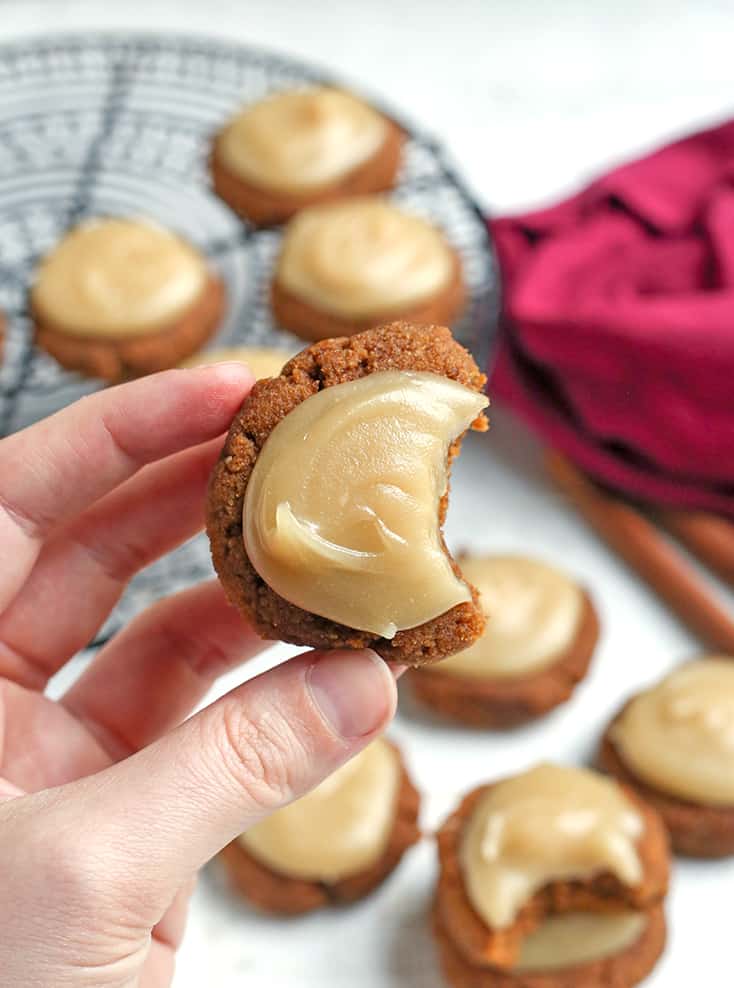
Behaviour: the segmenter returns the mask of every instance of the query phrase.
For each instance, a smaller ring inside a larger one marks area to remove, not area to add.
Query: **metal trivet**
[[[10,433],[103,386],[66,370],[33,346],[27,308],[27,289],[35,265],[71,225],[87,217],[114,214],[147,216],[180,233],[205,253],[227,284],[229,305],[223,325],[210,346],[255,345],[298,346],[298,341],[272,324],[267,291],[280,236],[277,230],[257,231],[237,219],[210,191],[205,164],[209,137],[240,104],[254,101],[275,90],[306,82],[335,82],[327,73],[281,55],[217,41],[174,36],[85,34],[53,36],[0,46],[0,307],[7,319],[5,355],[0,372],[0,436]],[[498,276],[484,216],[446,160],[439,143],[400,120],[408,133],[404,166],[393,199],[438,223],[461,254],[471,298],[457,336],[485,365],[494,333],[498,306]],[[95,642],[99,644],[151,601],[212,576],[206,539],[200,535],[137,576]]]

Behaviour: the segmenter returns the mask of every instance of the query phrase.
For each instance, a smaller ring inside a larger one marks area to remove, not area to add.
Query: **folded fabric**
[[[499,350],[491,376],[491,393],[513,406],[547,441],[600,481],[640,499],[671,505],[708,509],[734,515],[734,121],[674,143],[647,157],[612,171],[577,195],[552,208],[490,222],[503,278],[504,303]]]

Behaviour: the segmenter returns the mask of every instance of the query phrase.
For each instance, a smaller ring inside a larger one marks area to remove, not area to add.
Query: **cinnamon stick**
[[[592,527],[637,573],[676,614],[683,623],[709,648],[734,655],[734,621],[682,555],[664,540],[651,522],[629,504],[602,489],[557,453],[551,452],[546,456],[546,468],[555,485],[571,502]]]
[[[705,512],[693,511],[667,510],[659,512],[658,516],[667,529],[701,561],[726,582],[734,587],[734,523],[720,516]]]

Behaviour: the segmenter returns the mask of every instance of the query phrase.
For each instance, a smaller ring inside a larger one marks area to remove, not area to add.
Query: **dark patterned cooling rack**
[[[296,341],[273,324],[267,299],[269,280],[280,237],[276,230],[256,230],[238,220],[210,191],[206,170],[208,137],[234,109],[280,88],[306,82],[336,81],[325,72],[282,55],[217,41],[171,36],[94,34],[46,37],[0,46],[0,308],[7,318],[5,354],[0,373],[0,435],[15,431],[103,385],[64,370],[33,346],[26,301],[28,284],[37,261],[76,222],[95,215],[146,215],[182,234],[201,249],[228,284],[229,310],[213,346],[248,344],[295,346]],[[485,219],[435,140],[400,119],[409,136],[402,173],[392,198],[441,226],[462,257],[471,299],[457,335],[485,365],[495,330],[499,296],[497,271]],[[152,600],[208,577],[212,573],[205,538],[200,535],[138,575],[96,641],[101,642]]]

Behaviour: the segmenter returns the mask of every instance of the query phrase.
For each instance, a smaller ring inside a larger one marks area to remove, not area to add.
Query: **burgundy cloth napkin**
[[[508,402],[552,445],[597,479],[636,497],[658,503],[715,510],[734,516],[734,125],[733,121],[680,141],[615,170],[556,207],[491,222],[503,279],[504,303],[499,354],[491,375],[490,393]]]

